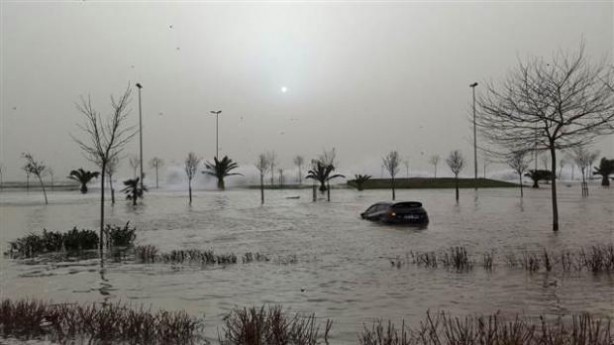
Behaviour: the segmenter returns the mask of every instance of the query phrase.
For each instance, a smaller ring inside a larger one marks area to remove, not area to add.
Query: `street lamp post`
[[[141,92],[142,86],[140,83],[136,83],[136,85],[138,89],[139,111],[139,130],[140,152],[140,187],[142,192],[143,190],[143,182],[144,178],[143,169],[143,144],[142,121],[142,117],[141,96]]]
[[[472,89],[473,99],[473,124],[474,146],[474,184],[476,191],[478,188],[477,184],[478,174],[477,150],[477,141],[476,118],[476,108],[475,87],[479,85],[477,84],[479,83],[475,82],[469,85]]]
[[[219,133],[218,129],[220,128],[218,126],[219,114],[223,112],[220,110],[216,111],[210,111],[210,113],[216,115],[216,153],[215,157],[216,159],[218,158],[219,150],[219,142],[218,137],[219,139],[218,133]]]

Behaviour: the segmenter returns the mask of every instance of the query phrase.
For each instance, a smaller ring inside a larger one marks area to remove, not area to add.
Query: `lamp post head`
[[[136,83],[136,87],[140,89],[142,88],[142,85],[140,83]]]
[[[475,87],[479,85],[477,84],[479,83],[475,82],[469,85],[469,86],[473,88],[475,88]]]
[[[220,110],[216,111],[210,111],[211,114],[219,115],[222,111]]]

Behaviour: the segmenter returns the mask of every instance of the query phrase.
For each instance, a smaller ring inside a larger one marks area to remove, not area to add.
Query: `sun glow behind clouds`
[[[284,86],[282,86],[280,90],[281,90],[282,93],[286,93],[288,90],[288,88]]]

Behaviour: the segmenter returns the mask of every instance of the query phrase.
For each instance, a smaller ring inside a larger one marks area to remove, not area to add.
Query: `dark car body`
[[[389,224],[407,224],[411,225],[424,226],[429,223],[429,218],[427,213],[420,202],[414,201],[408,201],[406,202],[391,203],[389,202],[381,202],[371,205],[365,212],[361,213],[361,217],[368,220],[381,222]]]

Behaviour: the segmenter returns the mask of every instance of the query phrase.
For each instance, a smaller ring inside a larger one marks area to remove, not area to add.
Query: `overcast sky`
[[[519,60],[531,55],[549,57],[558,50],[576,50],[584,38],[588,57],[612,61],[614,38],[613,3],[497,2],[339,2],[269,3],[177,2],[1,2],[1,139],[0,161],[5,168],[4,180],[23,180],[21,152],[28,152],[47,163],[60,178],[76,167],[96,168],[84,158],[69,134],[81,137],[77,124],[83,119],[74,107],[80,96],[90,94],[100,112],[109,113],[109,94],[119,94],[139,81],[143,86],[144,160],[157,156],[180,166],[190,150],[210,160],[215,154],[215,119],[208,111],[220,109],[220,155],[227,154],[242,165],[253,165],[259,153],[275,150],[283,167],[292,168],[292,157],[299,153],[310,159],[325,149],[336,147],[342,172],[379,171],[380,158],[393,148],[409,159],[414,169],[428,170],[427,158],[433,154],[447,155],[452,149],[460,149],[472,163],[472,133],[468,118],[471,107],[471,82],[499,81]],[[611,135],[597,145],[605,155],[613,156],[614,139]],[[135,87],[132,108],[132,124],[138,121],[138,106]],[[138,154],[137,139],[126,149],[125,154]],[[129,169],[126,159],[121,166],[125,175]]]

